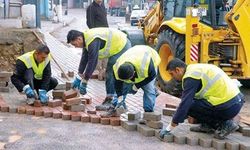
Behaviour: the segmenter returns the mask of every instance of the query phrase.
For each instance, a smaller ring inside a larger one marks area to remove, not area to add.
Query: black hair
[[[83,37],[83,33],[79,31],[75,30],[70,30],[67,35],[67,43],[69,43],[75,40],[79,37]]]
[[[36,50],[38,53],[42,53],[49,54],[50,52],[50,50],[48,46],[44,44],[40,44]]]
[[[123,80],[126,80],[131,78],[132,76],[133,78],[134,72],[134,67],[131,63],[127,63],[127,62],[123,64],[119,67],[118,72],[118,77]]]
[[[174,70],[178,67],[186,69],[187,65],[185,64],[186,63],[181,60],[177,58],[175,58],[170,61],[169,62],[166,68],[166,70],[170,70],[170,71]]]

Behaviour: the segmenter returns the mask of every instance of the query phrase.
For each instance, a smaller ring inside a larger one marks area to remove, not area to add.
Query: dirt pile
[[[31,29],[0,29],[0,71],[13,71],[14,66],[16,58],[19,56],[25,53],[26,52],[34,50],[39,44],[39,42],[38,40],[33,33]],[[38,33],[39,36],[43,37],[43,35],[37,30],[33,30]]]

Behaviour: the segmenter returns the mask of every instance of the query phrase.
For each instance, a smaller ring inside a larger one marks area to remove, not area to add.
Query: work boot
[[[232,133],[239,129],[239,127],[237,123],[232,120],[228,120],[224,122],[218,127],[218,128],[215,132],[214,137],[218,139],[225,139],[225,137],[231,133]]]
[[[116,110],[114,106],[111,106],[108,110],[108,111],[101,114],[99,115],[104,118],[114,117],[118,116],[116,112]]]
[[[209,133],[214,133],[214,129],[210,126],[207,124],[203,123],[198,126],[190,127],[190,131],[196,132]]]
[[[101,105],[99,105],[95,106],[96,110],[101,111],[108,111],[108,110],[111,106],[112,104],[111,103],[113,99],[112,97],[106,97],[104,101],[103,101]]]

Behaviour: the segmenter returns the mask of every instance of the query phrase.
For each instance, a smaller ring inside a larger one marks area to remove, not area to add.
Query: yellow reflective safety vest
[[[118,53],[123,49],[127,42],[127,35],[121,31],[117,29],[107,28],[94,28],[83,32],[86,45],[86,49],[88,50],[88,47],[94,39],[99,38],[105,41],[106,42],[104,47],[103,48],[99,50],[99,58],[107,58],[114,55]]]
[[[186,71],[182,80],[182,84],[184,80],[185,79],[190,77],[194,79],[201,80],[202,84],[200,91],[198,91],[195,95],[195,99],[205,99],[211,104],[214,106],[225,103],[240,93],[239,89],[235,83],[231,80],[225,72],[218,67],[214,65],[210,64],[192,64],[187,67]]]
[[[148,77],[148,71],[150,63],[151,58],[152,59],[154,64],[154,67],[157,68],[160,63],[161,60],[158,54],[155,50],[148,46],[144,45],[138,45],[129,49],[123,54],[120,57],[116,62],[113,67],[114,72],[115,76],[116,79],[119,80],[123,81],[127,83],[138,83],[142,81],[146,78]],[[118,77],[118,70],[120,66],[127,62],[128,62],[132,64],[135,68],[135,70],[138,76],[139,77],[135,78],[135,81],[127,80],[123,80]]]
[[[33,53],[34,55],[35,50],[30,52],[29,52],[22,55],[17,58],[18,59],[22,61],[25,65],[27,68],[28,69],[32,68],[34,72],[34,78],[38,80],[41,80],[43,76],[43,72],[45,68],[50,61],[50,57],[51,57],[49,53],[49,55],[43,62],[37,65],[34,58]]]

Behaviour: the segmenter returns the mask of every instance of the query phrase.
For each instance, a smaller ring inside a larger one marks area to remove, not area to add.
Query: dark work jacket
[[[97,27],[108,27],[107,14],[106,10],[103,3],[101,5],[97,4],[94,0],[94,2],[88,6],[87,11],[87,25],[89,29]]]
[[[31,79],[27,79],[27,73],[26,75],[27,68],[24,63],[20,60],[17,60],[16,63],[16,67],[14,73],[11,77],[11,80],[12,82],[15,86],[19,92],[21,92],[23,91],[23,87],[27,84],[28,84],[28,80],[30,80]],[[40,88],[48,91],[50,82],[51,74],[51,70],[50,61],[45,68],[43,72],[43,76],[41,82]]]
[[[85,77],[84,75],[85,80],[89,80],[96,67],[98,62],[99,50],[103,48],[104,47],[106,43],[105,41],[100,39],[101,38],[95,38],[88,47],[88,51],[87,52],[86,48],[83,48],[82,56],[80,62],[78,70],[78,73],[82,74],[84,73]]]

